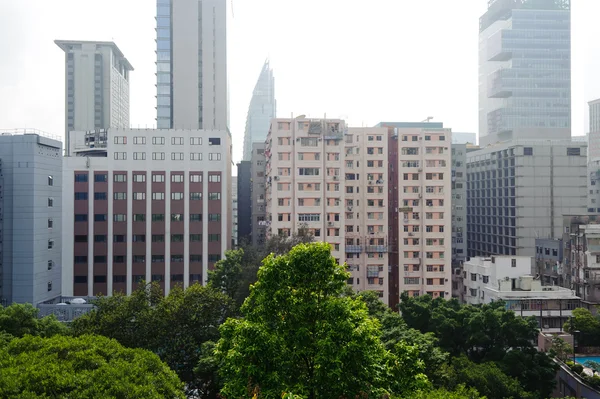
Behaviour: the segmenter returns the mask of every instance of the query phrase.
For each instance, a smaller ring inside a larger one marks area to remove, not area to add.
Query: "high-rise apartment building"
[[[253,143],[264,143],[268,133],[270,126],[271,119],[276,118],[276,103],[274,89],[274,82],[273,71],[270,66],[268,59],[264,65],[258,80],[254,89],[247,116],[244,139],[244,148],[243,159],[248,161],[251,160]]]
[[[55,43],[65,52],[66,72],[65,78],[66,84],[66,118],[65,122],[66,130],[65,138],[70,130],[84,131],[97,129],[120,128],[130,128],[129,73],[134,69],[114,42],[101,42],[56,40]]]
[[[159,129],[180,129],[229,130],[226,40],[226,0],[157,0],[157,63],[157,125]]]
[[[267,236],[276,235],[289,236],[303,226],[312,233],[317,241],[329,242],[333,255],[342,265],[345,261],[352,276],[347,283],[356,290],[373,290],[378,292],[383,301],[388,301],[388,217],[387,210],[388,174],[387,155],[388,151],[387,128],[347,128],[343,119],[310,119],[299,117],[290,119],[274,119],[271,124],[265,151],[266,159],[266,209],[268,220]]]
[[[378,126],[387,127],[389,135],[389,175],[390,187],[388,195],[389,231],[391,246],[390,261],[391,281],[389,305],[395,307],[399,301],[399,294],[406,291],[411,296],[430,294],[434,297],[451,298],[451,268],[452,254],[450,250],[452,238],[451,224],[452,208],[451,130],[443,128],[443,124],[435,122],[419,123],[402,123],[382,122]]]
[[[251,188],[251,242],[253,246],[261,246],[265,244],[266,238],[267,221],[266,200],[266,160],[265,151],[266,145],[263,141],[262,143],[252,143],[251,166],[251,178],[250,182]]]
[[[238,186],[237,190],[238,200],[238,242],[245,244],[251,243],[252,225],[252,198],[251,163],[250,161],[242,161],[237,164],[237,182]]]
[[[567,139],[571,137],[571,23],[570,0],[490,0],[487,12],[480,18],[479,51],[479,143],[484,146],[492,143],[514,139],[544,139],[548,140]]]
[[[232,205],[232,247],[237,248],[239,243],[238,236],[238,181],[237,176],[233,176],[231,180],[232,184],[232,189],[231,193]]]
[[[467,254],[467,158],[467,144],[452,144],[452,218],[452,267],[458,267],[466,260]]]
[[[186,287],[195,282],[206,282],[207,273],[231,246],[232,229],[231,166],[231,137],[225,130],[150,130],[113,129],[106,131],[70,132],[70,151],[64,160],[63,177],[64,194],[63,203],[63,245],[63,296],[110,295],[118,291],[129,294],[138,287],[141,281],[158,282],[166,295],[175,284]]]
[[[468,257],[500,255],[535,256],[535,238],[560,238],[562,234],[562,217],[566,214],[583,214],[587,207],[587,144],[568,140],[549,141],[537,140],[517,140],[510,142],[500,143],[467,153],[467,195]]]
[[[0,136],[0,305],[7,306],[14,302],[36,304],[61,296],[61,272],[62,262],[61,255],[62,231],[61,227],[62,193],[62,143],[55,138],[38,131],[28,130],[18,132],[5,130]]]

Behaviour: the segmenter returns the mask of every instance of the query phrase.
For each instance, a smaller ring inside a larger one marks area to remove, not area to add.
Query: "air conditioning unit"
[[[339,176],[333,176],[333,180],[336,181],[340,180],[339,179]]]
[[[277,180],[280,178],[277,176],[272,177],[275,179],[273,180]]]
[[[419,167],[418,172],[422,172],[423,170],[424,169],[420,168]]]
[[[332,222],[328,222],[328,226],[332,226],[335,224]]]
[[[409,237],[413,237],[414,235],[414,233],[410,232],[408,234]]]

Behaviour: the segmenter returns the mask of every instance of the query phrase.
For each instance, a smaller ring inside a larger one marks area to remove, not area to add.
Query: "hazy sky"
[[[380,121],[418,121],[430,116],[456,131],[477,132],[477,67],[478,19],[487,7],[487,0],[368,0],[227,0],[229,4],[228,41],[231,128],[235,143],[234,160],[240,160],[246,115],[253,88],[264,60],[269,56],[275,73],[278,116],[306,114],[312,117],[344,117],[354,126],[373,125]],[[52,42],[56,39],[87,40],[114,40],[135,68],[131,76],[131,122],[133,127],[152,127],[155,123],[155,0],[0,0],[0,128],[32,127],[60,135],[64,135],[64,53]],[[600,0],[573,0],[573,136],[586,133],[587,101],[600,96],[600,24],[594,23],[600,13]]]

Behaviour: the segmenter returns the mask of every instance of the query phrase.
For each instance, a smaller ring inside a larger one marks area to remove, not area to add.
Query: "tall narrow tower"
[[[229,130],[228,107],[226,41],[226,0],[157,0],[157,126],[161,129],[175,128],[182,129]]]
[[[247,116],[244,140],[244,148],[243,159],[247,161],[251,160],[252,148],[252,143],[264,143],[269,130],[271,119],[276,118],[276,103],[274,89],[274,80],[273,73],[268,60],[266,60],[261,71],[261,73],[254,89]]]

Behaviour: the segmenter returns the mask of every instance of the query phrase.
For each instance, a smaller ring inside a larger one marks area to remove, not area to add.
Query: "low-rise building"
[[[560,330],[562,326],[572,314],[572,310],[582,305],[580,299],[571,289],[555,286],[543,286],[539,278],[530,275],[533,259],[525,256],[496,256],[487,258],[475,257],[464,263],[464,271],[465,301],[470,304],[480,304],[489,303],[500,300],[505,301],[507,309],[512,310],[518,315],[524,317],[533,316],[537,318],[539,327],[544,330]]]

